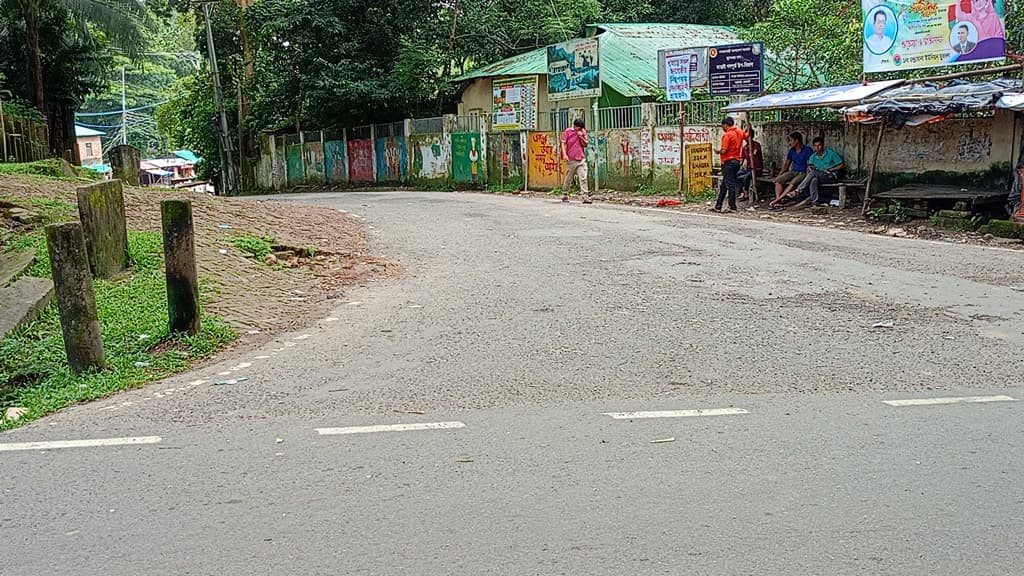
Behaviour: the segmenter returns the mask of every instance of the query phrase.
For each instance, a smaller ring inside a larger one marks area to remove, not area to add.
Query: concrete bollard
[[[193,335],[200,331],[200,320],[198,278],[195,256],[193,221],[190,201],[178,200],[161,201],[161,210],[170,332],[186,332]]]
[[[128,243],[122,185],[120,181],[109,181],[76,188],[79,215],[85,236],[90,267],[95,278],[109,278],[126,270],[129,265]]]
[[[105,365],[104,352],[83,231],[80,223],[65,223],[46,226],[46,232],[55,291],[69,367],[75,374],[91,368],[101,368]]]

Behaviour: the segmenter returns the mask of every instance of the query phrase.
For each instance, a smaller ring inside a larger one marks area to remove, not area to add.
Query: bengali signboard
[[[1005,26],[1006,0],[962,0],[934,2],[923,0],[862,0],[863,32],[863,68],[865,72],[881,72],[1002,60],[1006,54]]]
[[[740,44],[708,48],[708,73],[710,94],[714,96],[722,95],[758,94],[764,91],[763,43]]]
[[[537,78],[533,76],[496,80],[492,82],[493,94],[492,125],[494,129],[499,131],[510,130],[537,129]]]
[[[547,80],[549,100],[553,101],[597,97],[601,96],[601,87],[599,69],[599,43],[597,37],[572,40],[547,47],[547,63],[548,73]]]
[[[687,54],[691,55],[690,78],[690,83],[692,88],[698,88],[706,86],[708,82],[708,62],[707,58],[708,52],[708,48],[688,48],[667,50],[663,49],[658,51],[658,84],[660,88],[666,88],[667,84],[665,65],[666,58]]]
[[[694,60],[692,54],[681,54],[676,56],[666,57],[665,62],[666,86],[666,96],[669,101],[687,101],[691,100],[691,85],[690,80],[691,64]]]
[[[709,142],[700,144],[686,144],[685,149],[685,179],[688,191],[693,192],[703,191],[712,188],[712,146]]]

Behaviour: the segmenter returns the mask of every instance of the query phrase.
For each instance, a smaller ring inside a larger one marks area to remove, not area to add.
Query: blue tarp
[[[860,103],[864,99],[904,82],[903,80],[889,80],[862,84],[852,84],[840,86],[832,86],[792,92],[766,95],[743,102],[731,104],[722,109],[728,112],[733,112],[795,108],[841,107]]]
[[[84,168],[95,171],[99,173],[103,174],[111,172],[111,166],[104,164],[99,164],[95,165],[86,165],[81,167]]]
[[[185,150],[173,151],[174,155],[186,161],[194,164],[199,162],[202,159],[198,157],[191,151]]]

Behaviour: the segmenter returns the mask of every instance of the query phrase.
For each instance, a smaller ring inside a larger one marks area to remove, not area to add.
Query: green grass
[[[70,178],[65,176],[58,159],[49,159],[25,163],[0,163],[0,174],[20,176],[43,177],[50,180],[55,179],[75,181],[93,181],[101,179],[101,175],[94,171],[84,168],[73,166],[76,177]]]
[[[690,203],[696,203],[705,202],[709,200],[713,200],[717,198],[717,191],[712,188],[708,188],[701,191],[687,192],[685,195],[685,202]]]
[[[14,422],[0,421],[0,430],[9,429],[69,405],[101,397],[185,370],[192,361],[208,356],[234,339],[235,334],[226,323],[212,316],[204,316],[202,332],[193,337],[169,334],[166,305],[166,290],[162,260],[162,237],[151,232],[129,232],[130,251],[135,267],[129,275],[112,281],[94,280],[94,287],[108,369],[77,375],[72,375],[67,367],[58,313],[55,305],[49,306],[40,319],[0,341],[0,409],[12,406],[23,406],[29,413]],[[43,251],[30,274],[49,277],[49,262]],[[39,234],[35,232],[22,239],[39,247]],[[162,344],[163,352],[150,352],[156,344]]]
[[[30,248],[36,249],[36,259],[24,274],[28,276],[41,277],[50,277],[50,271],[49,256],[46,244],[44,226],[47,224],[77,220],[77,209],[76,205],[60,200],[44,198],[13,198],[0,195],[0,199],[37,212],[43,217],[43,222],[27,233],[17,235],[7,244],[2,247],[3,250],[16,250]]]
[[[272,246],[277,242],[274,238],[268,235],[258,236],[245,235],[241,236],[236,236],[231,238],[232,243],[235,247],[262,262],[272,251]]]

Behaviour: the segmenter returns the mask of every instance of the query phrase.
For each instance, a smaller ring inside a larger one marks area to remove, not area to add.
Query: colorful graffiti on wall
[[[488,137],[487,171],[489,178],[489,183],[507,188],[520,188],[523,184],[523,158],[520,132],[515,132],[492,133]]]
[[[484,181],[483,161],[481,157],[482,147],[480,133],[452,133],[451,138],[451,150],[452,178],[457,183],[476,183]]]
[[[348,181],[347,151],[346,146],[344,141],[327,141],[324,145],[325,174],[326,178],[329,183],[343,183]]]
[[[405,141],[404,137],[386,137],[377,139],[375,144],[376,150],[377,180],[381,182],[401,182],[407,180],[408,170],[408,161]]]
[[[349,165],[349,181],[355,183],[374,183],[373,141],[368,139],[362,140],[352,140],[348,141],[347,146]]]
[[[449,175],[448,149],[443,134],[418,134],[409,136],[409,145],[411,149],[412,161],[410,176],[414,182],[440,184],[447,180]]]
[[[565,171],[560,171],[558,152],[558,136],[552,132],[530,132],[528,142],[528,184],[533,189],[556,188],[561,186]]]

